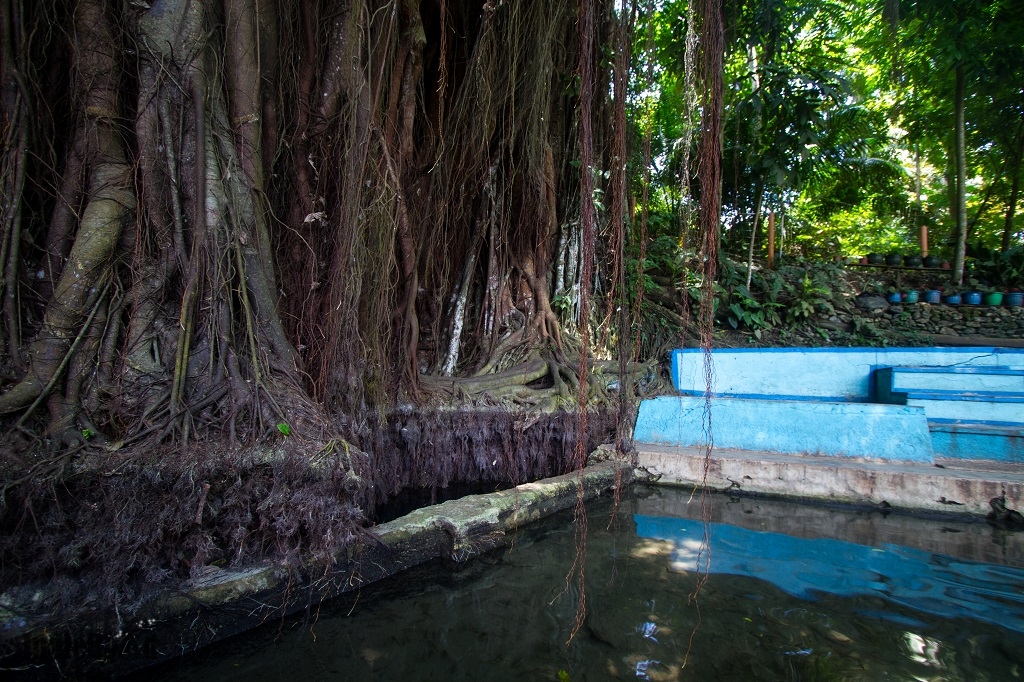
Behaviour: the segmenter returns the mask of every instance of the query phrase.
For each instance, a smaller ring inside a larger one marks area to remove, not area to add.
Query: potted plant
[[[921,267],[923,261],[921,255],[908,255],[904,256],[904,264],[909,267]]]
[[[919,292],[916,290],[908,290],[904,295],[903,299],[905,303],[910,304],[916,304],[919,300]]]
[[[970,291],[965,294],[964,298],[964,302],[968,305],[977,305],[981,304],[982,300],[982,293],[978,291]]]
[[[891,304],[899,304],[902,300],[903,294],[894,287],[889,287],[887,296],[886,297],[887,301]]]
[[[1024,292],[1016,291],[1007,292],[1005,299],[1005,305],[1013,307],[1019,307],[1024,305]]]
[[[1004,297],[1003,293],[999,291],[992,291],[984,294],[983,301],[985,305],[993,306],[997,306],[1001,305]]]
[[[937,289],[928,289],[924,291],[923,298],[924,302],[931,304],[937,304],[941,302],[941,290]]]
[[[947,261],[942,261],[940,264],[940,268],[944,270],[950,270],[951,268],[951,264]]]
[[[960,305],[962,299],[961,295],[957,290],[953,290],[946,295],[944,299],[945,303],[949,305]]]
[[[883,264],[884,260],[883,256],[878,253],[872,252],[867,255],[867,263],[871,265],[879,265]]]
[[[932,255],[924,257],[922,263],[924,267],[929,268],[937,268],[941,265],[941,260],[938,256]]]
[[[897,252],[893,251],[886,255],[885,260],[885,264],[888,266],[899,266],[903,262],[903,258],[901,254]]]

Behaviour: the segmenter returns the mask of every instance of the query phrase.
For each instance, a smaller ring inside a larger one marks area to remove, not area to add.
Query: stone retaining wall
[[[997,338],[1024,339],[1024,307],[952,305],[917,303],[890,306],[880,311],[866,314],[879,329],[889,329],[907,332],[917,331],[923,334],[967,336],[979,336]]]

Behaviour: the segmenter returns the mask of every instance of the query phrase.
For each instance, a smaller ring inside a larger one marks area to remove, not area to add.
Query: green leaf
[[[277,428],[281,434],[285,436],[289,436],[291,431],[290,426],[286,423],[278,423]]]

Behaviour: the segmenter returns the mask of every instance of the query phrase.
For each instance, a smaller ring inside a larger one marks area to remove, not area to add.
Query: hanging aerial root
[[[92,324],[93,321],[105,300],[111,284],[108,282],[98,296],[79,332],[45,386],[41,389],[35,399],[19,418],[15,425],[16,429],[21,428],[32,413],[47,396],[61,377]],[[4,401],[10,393],[0,397],[0,414],[5,412],[3,405]]]

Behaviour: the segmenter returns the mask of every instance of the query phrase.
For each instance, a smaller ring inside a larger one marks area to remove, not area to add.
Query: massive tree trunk
[[[193,442],[203,433],[220,433],[234,441],[256,441],[284,433],[322,435],[368,408],[434,393],[438,384],[424,376],[495,373],[523,378],[539,358],[548,371],[531,390],[512,392],[527,405],[567,395],[579,349],[562,341],[562,324],[589,324],[552,308],[551,264],[563,262],[555,245],[570,242],[580,208],[573,76],[578,60],[574,5],[473,0],[298,0],[160,0],[138,3],[3,0],[1,62],[4,134],[0,181],[4,191],[2,248],[2,375],[17,378],[0,395],[0,414],[56,443]],[[608,5],[597,4],[595,35],[610,40],[619,19]],[[593,51],[596,113],[608,111],[598,44]],[[597,126],[595,171],[612,165],[604,122]],[[595,283],[567,270],[557,284],[576,292]],[[58,132],[53,144],[32,134],[48,127]],[[41,92],[72,93],[43,103]],[[599,268],[595,279],[607,282],[609,271]]]

